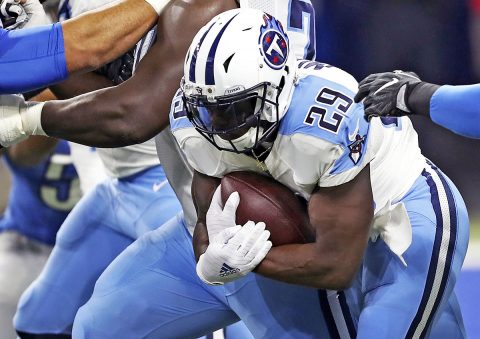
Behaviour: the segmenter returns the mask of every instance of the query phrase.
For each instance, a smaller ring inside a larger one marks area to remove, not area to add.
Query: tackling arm
[[[273,247],[257,268],[256,272],[273,279],[319,288],[339,290],[349,287],[361,263],[368,240],[369,232],[373,214],[373,200],[370,181],[370,171],[368,165],[351,181],[340,186],[327,188],[318,188],[311,196],[308,209],[311,224],[316,230],[316,242],[309,244],[295,244]]]
[[[480,138],[480,110],[479,106],[480,100],[480,84],[464,86],[442,86],[435,91],[432,95],[425,98],[421,97],[419,100],[428,100],[429,106],[429,112],[431,120],[443,127],[463,136],[474,138]],[[410,100],[415,100],[414,93],[412,93]]]
[[[359,85],[359,90],[355,98],[356,103],[363,100],[366,118],[369,119],[373,116],[401,116],[411,114],[422,115],[428,117],[436,123],[460,135],[473,138],[480,138],[480,110],[478,105],[480,98],[480,84],[461,86],[442,86],[421,81],[416,74],[409,72],[396,71],[373,74],[365,78]]]
[[[118,86],[97,91],[65,101],[54,101],[46,104],[43,108],[41,124],[46,134],[83,144],[100,147],[116,147],[143,142],[151,138],[168,125],[168,114],[172,98],[178,88],[183,71],[183,61],[188,48],[196,32],[214,16],[226,10],[237,7],[233,1],[203,0],[176,0],[170,2],[159,17],[157,41],[142,61],[132,78]]]
[[[92,70],[112,60],[132,47],[155,22],[157,18],[157,13],[151,5],[144,0],[123,0],[114,5],[98,10],[86,13],[80,17],[56,24],[20,30],[8,31],[0,28],[0,72],[2,76],[0,82],[0,94],[26,92],[64,80],[70,74]],[[158,4],[165,4],[167,0],[151,0]]]
[[[62,22],[63,35],[67,68],[70,74],[93,70],[123,54],[135,44],[155,23],[158,17],[154,8],[144,0],[123,0],[110,6],[85,13],[75,18]],[[166,4],[167,0],[157,0],[162,6]]]

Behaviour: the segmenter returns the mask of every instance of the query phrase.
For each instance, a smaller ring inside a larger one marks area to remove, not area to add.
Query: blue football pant
[[[411,222],[413,234],[412,243],[403,256],[408,266],[404,266],[401,262],[388,248],[382,240],[369,244],[365,255],[359,288],[359,306],[361,311],[358,324],[358,338],[394,339],[399,338],[421,338],[444,339],[466,338],[460,309],[453,290],[466,253],[469,235],[469,222],[466,207],[460,194],[452,182],[434,165],[428,165],[411,189],[401,200],[405,205]]]
[[[77,310],[91,297],[95,282],[108,265],[129,245],[138,237],[150,230],[155,229],[180,211],[181,207],[173,191],[167,181],[162,166],[155,166],[142,172],[123,179],[109,179],[98,185],[77,204],[65,221],[58,233],[55,247],[42,273],[22,295],[14,320],[16,329],[27,333],[69,333]]]
[[[192,239],[183,222],[181,214],[159,228],[142,236],[117,257],[98,280],[91,298],[78,312],[74,322],[73,333],[74,338],[120,338],[124,339],[145,338],[195,338],[223,327],[242,319],[255,338],[330,338],[329,327],[335,328],[334,317],[343,317],[342,309],[349,311],[348,307],[332,309],[322,293],[317,290],[275,281],[252,273],[231,283],[220,286],[205,285],[196,275]],[[323,315],[323,306],[328,308],[332,323],[328,324]],[[339,303],[334,297],[331,303]]]

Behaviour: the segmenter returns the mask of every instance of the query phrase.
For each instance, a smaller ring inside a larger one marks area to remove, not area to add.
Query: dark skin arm
[[[192,196],[198,217],[193,236],[193,243],[195,255],[197,262],[201,254],[205,252],[209,244],[208,234],[206,224],[206,214],[210,205],[214,192],[220,183],[220,179],[208,176],[195,171],[193,176],[192,185]]]
[[[351,284],[362,260],[369,236],[370,226],[373,216],[373,200],[371,187],[369,165],[351,181],[339,186],[327,188],[319,188],[311,195],[308,208],[310,223],[315,228],[317,236],[315,243],[301,244],[293,244],[273,247],[255,271],[267,277],[285,282],[318,288],[338,290],[348,288]],[[203,207],[197,210],[199,221],[195,230],[194,239],[195,253],[203,253],[208,245],[208,236],[206,232],[205,219],[206,211],[211,200],[211,194],[193,195],[194,203]],[[209,198],[208,203],[194,200]]]
[[[236,2],[232,0],[175,0],[170,2],[159,17],[157,41],[139,65],[137,71],[130,79],[118,86],[100,90],[65,101],[53,101],[46,104],[42,112],[42,127],[48,135],[95,147],[118,147],[143,142],[153,137],[169,124],[168,116],[171,100],[179,86],[183,71],[183,64],[188,47],[198,30],[216,15],[224,11],[237,7]]]
[[[59,98],[70,98],[74,96],[113,85],[111,81],[105,77],[94,73],[88,73],[86,74],[76,75],[61,83],[43,91],[36,95],[31,100],[40,102],[52,100]],[[40,136],[30,136],[28,139],[7,149],[8,154],[13,163],[19,166],[30,167],[38,164],[55,150],[58,139]]]

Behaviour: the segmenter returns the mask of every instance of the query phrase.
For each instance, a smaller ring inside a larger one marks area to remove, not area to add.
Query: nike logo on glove
[[[376,94],[384,89],[393,85],[399,81],[397,78],[393,78],[390,82],[387,83],[382,86],[376,91],[375,91],[373,95],[377,95]]]

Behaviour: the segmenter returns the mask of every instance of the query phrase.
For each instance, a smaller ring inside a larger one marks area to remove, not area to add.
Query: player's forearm
[[[349,263],[342,262],[341,257],[336,256],[332,256],[318,248],[317,244],[313,243],[311,244],[295,244],[273,247],[255,271],[256,272],[269,278],[282,281],[289,283],[324,289],[344,289],[350,286],[352,277],[346,273],[345,265]],[[318,255],[323,252],[325,255]]]
[[[430,102],[430,118],[436,123],[456,133],[467,137],[476,138],[480,138],[480,84],[475,85],[459,86],[442,86],[432,95]]]
[[[168,115],[159,113],[152,105],[141,105],[144,100],[140,92],[137,96],[121,97],[117,91],[112,91],[107,88],[66,100],[48,102],[43,108],[41,118],[42,127],[47,135],[94,147],[120,147],[144,142],[150,139],[168,125]]]
[[[197,222],[194,232],[193,237],[193,247],[196,260],[197,261],[198,261],[200,256],[206,251],[209,244],[209,241],[207,228],[205,222]]]
[[[197,214],[197,222],[193,236],[193,246],[195,255],[197,262],[201,254],[205,252],[209,244],[208,230],[206,224],[206,215],[212,200],[212,197],[216,189],[220,183],[220,179],[208,176],[195,171],[192,180],[192,197]]]
[[[62,23],[65,45],[66,62],[69,73],[92,70],[114,59],[128,50],[156,23],[158,16],[153,7],[144,0],[124,0],[109,7],[89,12]]]
[[[312,193],[309,202],[308,213],[311,226],[316,232],[315,243],[309,244],[280,246],[272,249],[258,268],[259,273],[278,280],[320,288],[335,289],[343,289],[348,287],[353,280],[362,260],[368,240],[370,228],[373,216],[373,200],[370,182],[370,173],[368,164],[353,180],[339,186],[331,187],[320,187]]]

